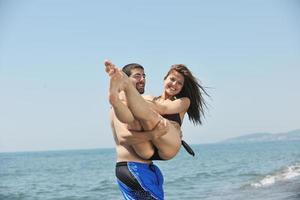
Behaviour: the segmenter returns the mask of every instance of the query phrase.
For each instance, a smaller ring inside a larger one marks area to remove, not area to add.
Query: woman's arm
[[[172,100],[154,101],[153,98],[150,101],[150,96],[146,96],[144,97],[150,107],[156,111],[160,114],[171,114],[185,112],[187,111],[190,105],[190,99],[186,97],[184,97],[171,101]]]

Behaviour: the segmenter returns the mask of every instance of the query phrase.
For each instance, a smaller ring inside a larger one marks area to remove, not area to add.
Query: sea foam
[[[260,180],[256,182],[250,184],[251,186],[256,187],[266,187],[272,185],[277,182],[289,180],[294,178],[298,176],[300,176],[300,163],[297,163],[283,168],[282,169],[271,174],[267,175]]]

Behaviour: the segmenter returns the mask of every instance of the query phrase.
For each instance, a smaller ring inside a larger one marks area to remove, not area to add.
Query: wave
[[[265,187],[270,186],[278,182],[289,180],[294,178],[300,176],[300,163],[295,163],[295,164],[285,167],[280,170],[268,175],[267,175],[260,180],[256,182],[249,184],[253,187],[259,188],[260,187]]]
[[[27,197],[29,196],[24,193],[18,193],[16,194],[0,194],[0,199],[3,200],[3,199],[8,200],[21,200],[25,198],[26,197]]]
[[[112,184],[111,180],[106,179],[104,180],[99,181],[96,185],[91,188],[88,189],[89,192],[97,192],[102,191],[100,192],[106,191],[110,191],[114,189],[115,189],[116,185],[114,184]]]

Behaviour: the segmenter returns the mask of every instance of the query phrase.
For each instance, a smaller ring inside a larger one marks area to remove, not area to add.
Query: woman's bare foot
[[[105,60],[104,62],[106,74],[107,72],[109,76],[111,76],[115,73],[117,69],[115,65],[109,60]]]
[[[110,78],[109,98],[109,102],[113,105],[117,103],[119,103],[120,99],[119,98],[119,92],[125,89],[128,83],[128,79],[125,74],[114,65],[111,61],[107,60],[104,62],[105,68],[105,70],[108,74]]]

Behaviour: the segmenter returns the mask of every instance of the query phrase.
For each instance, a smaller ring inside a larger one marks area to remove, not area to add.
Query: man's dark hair
[[[125,65],[122,69],[122,71],[128,76],[132,75],[131,74],[131,70],[134,69],[140,69],[144,70],[143,66],[139,65],[141,64],[133,63],[132,63]]]

